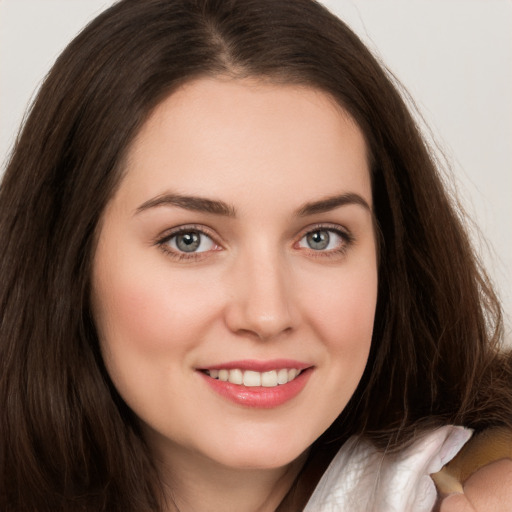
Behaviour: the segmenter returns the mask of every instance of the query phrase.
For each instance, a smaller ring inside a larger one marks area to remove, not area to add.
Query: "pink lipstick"
[[[248,360],[234,361],[218,364],[199,369],[200,374],[211,389],[223,397],[239,405],[255,408],[273,408],[282,405],[291,400],[299,394],[305,386],[314,368],[310,365],[292,360],[281,359],[269,361]]]

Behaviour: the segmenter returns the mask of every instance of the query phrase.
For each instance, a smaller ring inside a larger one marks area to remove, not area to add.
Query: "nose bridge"
[[[228,324],[233,331],[239,331],[249,332],[261,339],[267,339],[289,330],[294,327],[295,321],[293,298],[290,287],[289,270],[284,256],[280,250],[270,244],[261,243],[245,251],[241,251],[233,265],[231,280],[232,291],[231,300],[228,310]]]

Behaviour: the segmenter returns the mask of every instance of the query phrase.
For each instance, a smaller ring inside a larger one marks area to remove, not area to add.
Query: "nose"
[[[293,286],[288,265],[276,254],[253,254],[249,256],[240,256],[235,263],[230,273],[229,284],[229,301],[227,305],[225,316],[228,327],[232,332],[262,340],[268,340],[290,332],[298,325],[298,313],[293,292]]]

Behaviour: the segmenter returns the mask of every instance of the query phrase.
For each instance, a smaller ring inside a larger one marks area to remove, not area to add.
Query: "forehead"
[[[134,192],[141,198],[172,191],[208,196],[232,195],[229,199],[240,200],[250,191],[252,196],[260,194],[274,195],[275,201],[284,202],[291,197],[299,203],[310,200],[310,196],[329,196],[336,192],[358,192],[371,205],[371,192],[366,143],[360,129],[350,116],[329,95],[313,88],[291,85],[278,85],[252,79],[241,80],[214,78],[197,80],[182,87],[158,105],[142,128],[132,144],[128,153],[126,173],[121,188]]]

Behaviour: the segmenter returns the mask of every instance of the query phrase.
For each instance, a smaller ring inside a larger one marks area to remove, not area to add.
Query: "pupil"
[[[192,232],[188,232],[190,233],[185,233],[178,236],[176,242],[178,248],[184,252],[194,252],[198,248],[200,241],[200,237],[198,233]]]
[[[307,242],[310,248],[317,250],[321,250],[326,248],[329,244],[330,239],[328,231],[317,231],[307,235]]]

